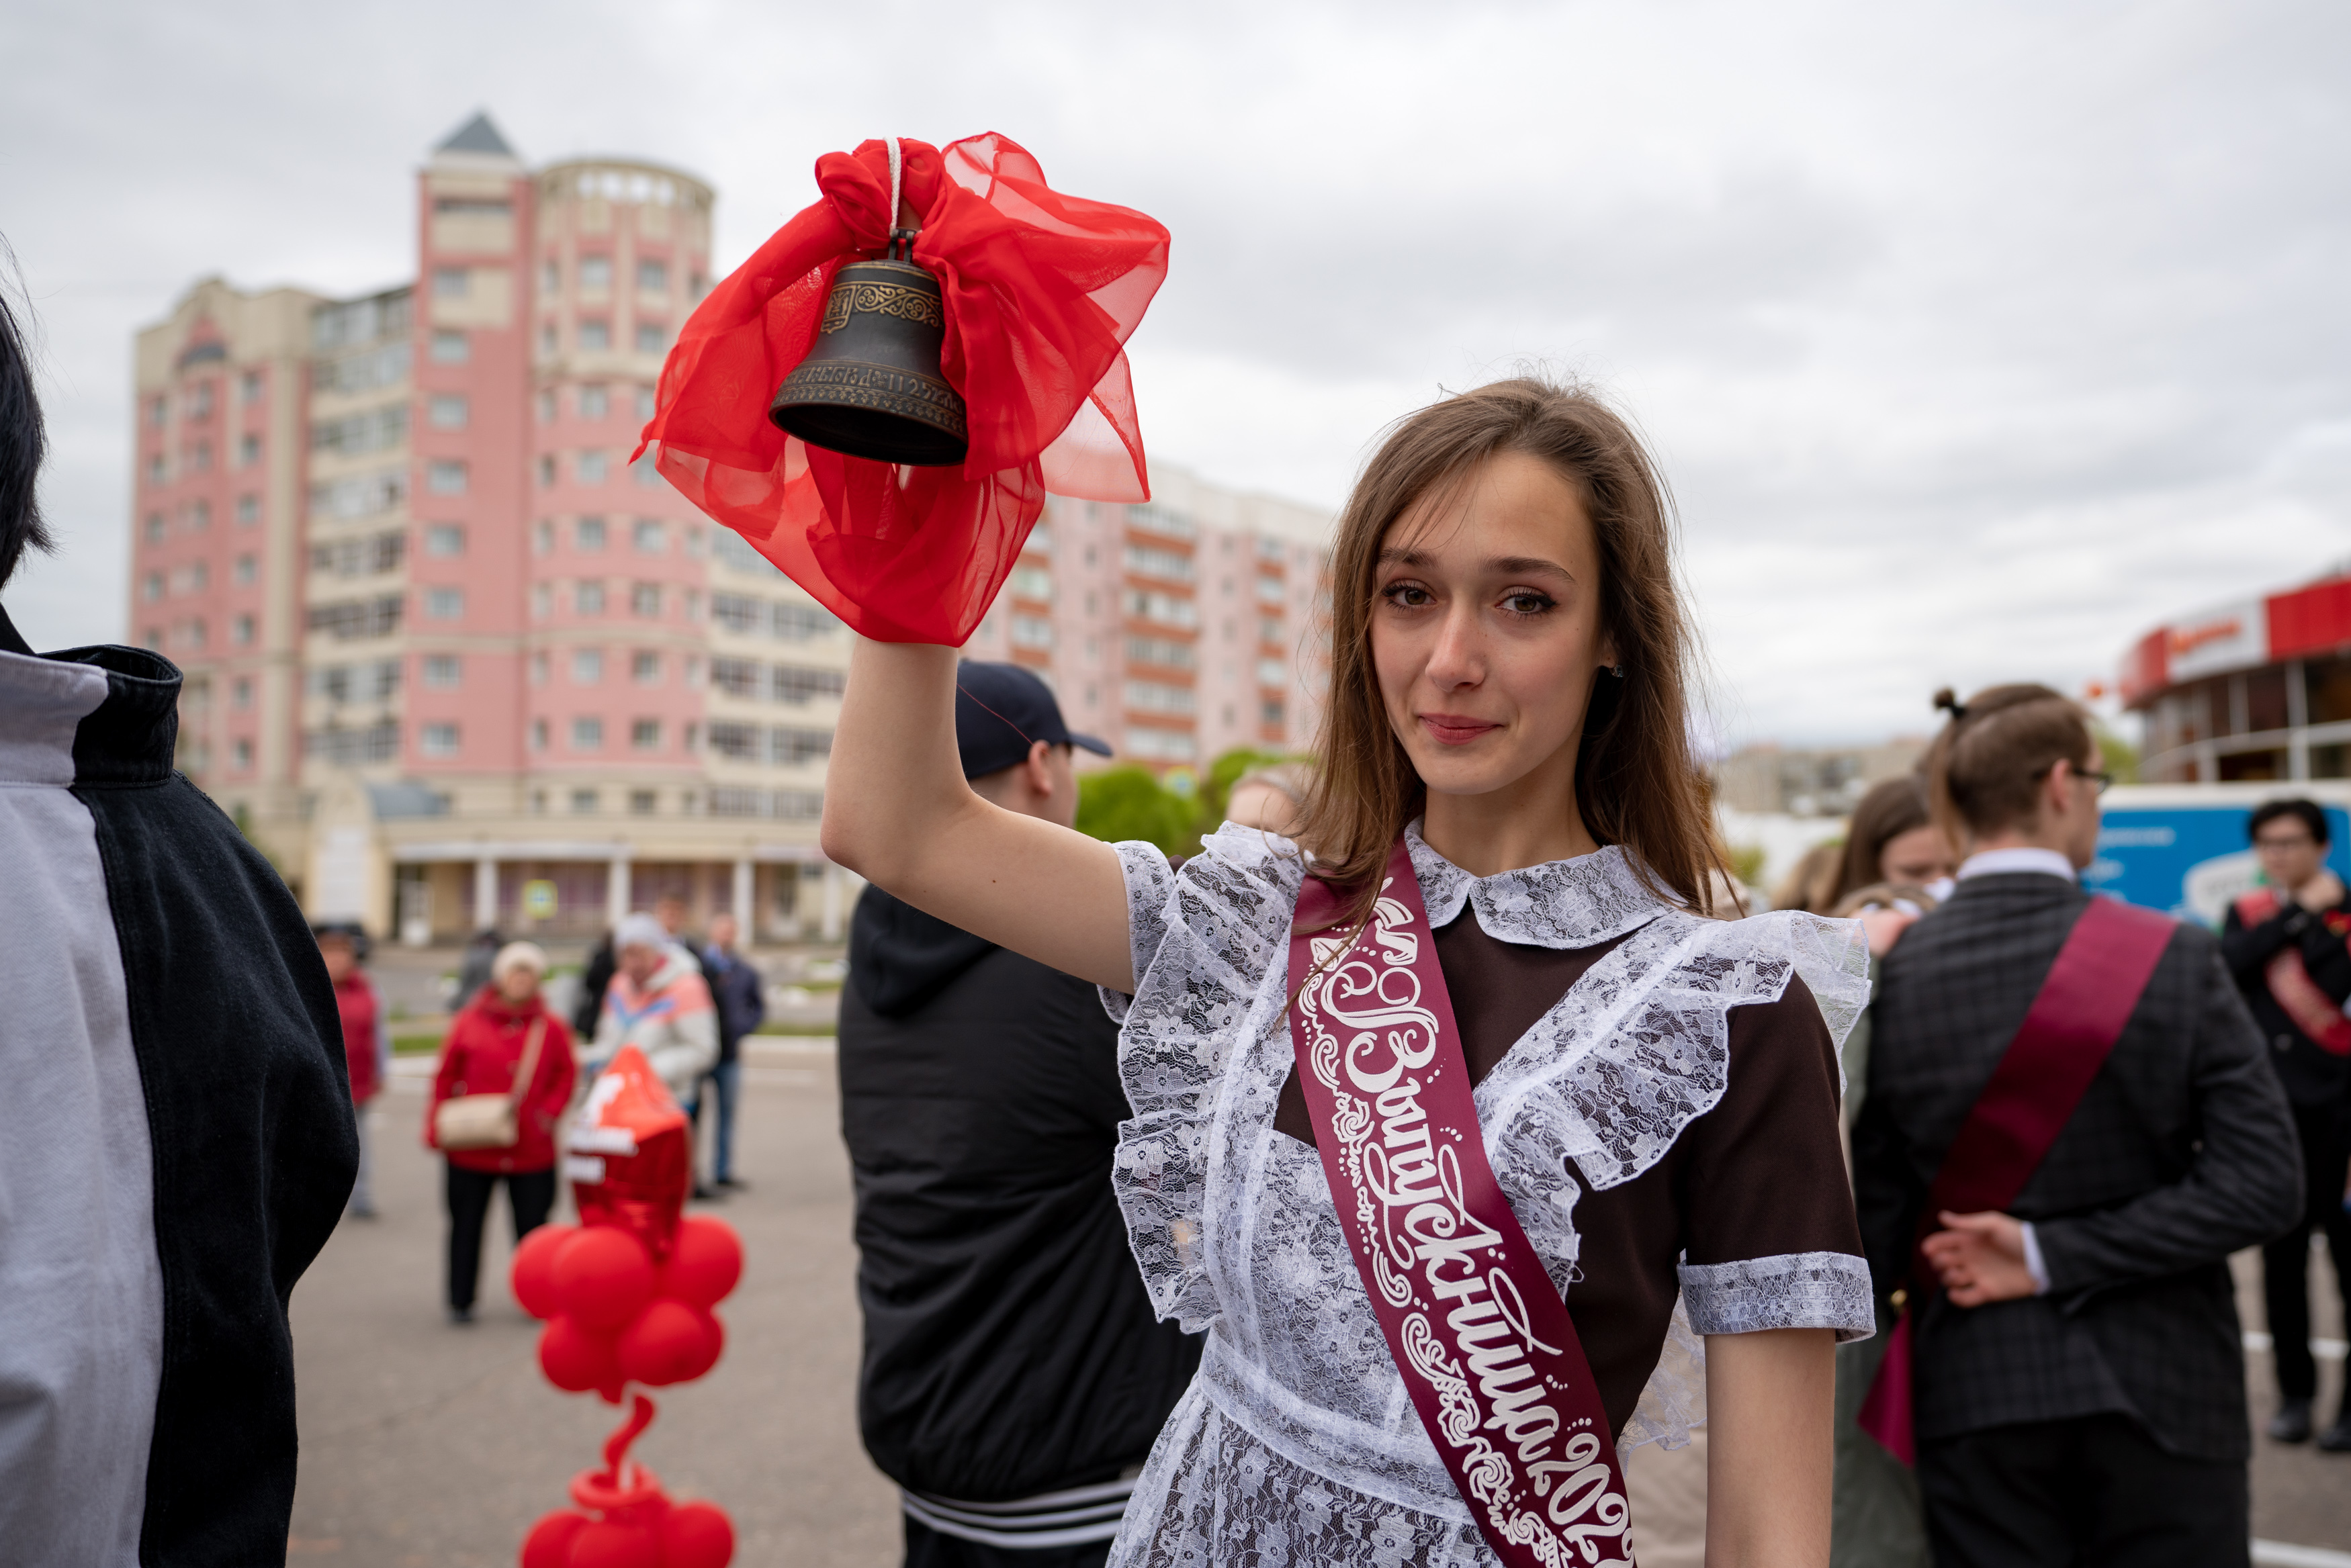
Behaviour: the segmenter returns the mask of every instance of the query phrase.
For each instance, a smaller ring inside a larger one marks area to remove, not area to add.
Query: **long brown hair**
[[[1855,809],[1848,830],[1838,883],[1828,906],[1839,905],[1857,889],[1886,880],[1880,864],[1886,845],[1894,839],[1932,822],[1926,780],[1914,773],[1882,781],[1870,788]]]
[[[1317,857],[1316,874],[1353,895],[1356,920],[1367,916],[1395,838],[1425,805],[1426,789],[1387,719],[1373,660],[1371,633],[1380,544],[1390,526],[1414,505],[1501,452],[1522,452],[1548,462],[1579,490],[1598,545],[1600,629],[1614,640],[1624,678],[1599,673],[1584,712],[1574,777],[1575,804],[1594,839],[1632,850],[1638,872],[1662,894],[1710,913],[1709,872],[1718,865],[1704,777],[1688,741],[1686,683],[1693,649],[1671,563],[1671,498],[1655,464],[1625,421],[1583,387],[1520,377],[1447,398],[1397,421],[1359,479],[1339,523],[1332,568],[1332,681],[1300,840]]]

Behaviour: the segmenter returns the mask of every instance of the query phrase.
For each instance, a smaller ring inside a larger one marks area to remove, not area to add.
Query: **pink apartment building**
[[[593,158],[528,169],[483,116],[437,147],[418,177],[416,282],[350,300],[203,280],[138,341],[132,632],[185,670],[180,763],[274,858],[315,916],[352,916],[410,942],[450,940],[482,924],[573,940],[673,892],[701,916],[730,907],[763,939],[838,931],[851,887],[814,845],[823,774],[851,639],[815,601],[641,465],[626,465],[669,343],[712,279],[710,187],[641,159]],[[1164,772],[1200,764],[1229,746],[1296,747],[1311,736],[1325,659],[1317,631],[1329,518],[1307,507],[1228,493],[1162,467],[1151,505],[1124,507],[1056,499],[970,653],[1037,667],[1060,691],[1071,721]]]

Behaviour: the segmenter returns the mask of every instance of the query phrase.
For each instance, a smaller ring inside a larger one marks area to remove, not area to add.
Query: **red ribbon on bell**
[[[1169,236],[1164,225],[1134,210],[1054,192],[1030,153],[993,132],[937,147],[907,138],[897,140],[899,205],[893,210],[891,150],[879,140],[817,160],[820,200],[794,217],[701,303],[670,352],[637,456],[653,447],[660,472],[708,515],[735,531],[859,633],[879,640],[963,644],[1011,571],[1049,492],[1078,499],[1134,503],[1148,499],[1147,472],[1124,347],[1165,275]],[[903,212],[914,220],[909,259],[938,282],[944,317],[938,368],[965,406],[968,445],[960,466],[902,467],[812,446],[770,423],[768,406],[785,379],[811,354],[841,266],[884,255]]]

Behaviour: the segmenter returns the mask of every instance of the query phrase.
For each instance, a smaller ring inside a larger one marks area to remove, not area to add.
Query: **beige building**
[[[1750,745],[1719,761],[1715,772],[1718,805],[1737,812],[1802,816],[1839,817],[1848,815],[1872,784],[1912,771],[1928,743],[1923,737],[1898,737],[1871,747],[1789,749],[1770,742]]]

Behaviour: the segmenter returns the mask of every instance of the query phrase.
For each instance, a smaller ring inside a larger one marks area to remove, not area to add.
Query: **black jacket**
[[[1921,1442],[2000,1425],[2122,1411],[2141,1417],[2165,1449],[2196,1458],[2241,1460],[2249,1451],[2241,1336],[2226,1256],[2283,1231],[2301,1212],[2301,1168],[2294,1124],[2268,1058],[2209,931],[2185,924],[2176,930],[2116,1047],[2010,1211],[2034,1223],[2052,1288],[2047,1295],[1961,1310],[1936,1291],[1918,1321],[1913,1347],[1917,1428]],[[1976,877],[1908,931],[1886,960],[1875,1007],[1867,1093],[1852,1140],[1865,1249],[1882,1297],[1905,1281],[1926,1188],[2010,1042],[2089,896],[2058,877],[2026,873]]]
[[[582,1042],[593,1042],[600,1023],[605,994],[618,969],[611,933],[608,930],[590,952],[585,965],[573,1008],[572,1022],[576,1037]]]
[[[2332,1054],[2304,1033],[2276,1002],[2269,990],[2264,970],[2277,952],[2290,942],[2297,947],[2312,981],[2339,1007],[2351,994],[2351,943],[2329,927],[2326,916],[2351,917],[2351,894],[2331,910],[2316,911],[2288,906],[2260,925],[2246,928],[2233,905],[2227,913],[2221,939],[2222,953],[2272,1052],[2271,1061],[2290,1100],[2297,1108],[2342,1110],[2351,1082],[2351,1059]]]
[[[1116,1033],[1091,985],[987,943],[868,888],[855,911],[839,1030],[843,1129],[853,1165],[864,1342],[858,1408],[866,1448],[883,1472],[914,1490],[969,1501],[1005,1501],[1110,1480],[1142,1460],[1196,1366],[1198,1343],[1155,1321],[1109,1181],[1117,1124],[1129,1114],[1116,1070]]]
[[[122,960],[123,999],[152,1146],[153,1244],[162,1279],[161,1375],[148,1466],[138,1561],[148,1566],[283,1563],[297,1470],[296,1397],[288,1306],[291,1290],[336,1226],[357,1171],[358,1149],[337,1001],[307,922],[282,879],[214,803],[172,770],[182,672],[160,655],[123,647],[94,647],[46,655],[47,660],[104,670],[106,695],[73,733],[71,792],[92,818],[100,874]],[[23,898],[42,867],[0,868],[0,888]],[[38,1224],[39,1193],[15,1194],[7,1222]],[[123,1330],[118,1315],[93,1311],[87,1332],[100,1336]],[[0,649],[23,648],[0,613]],[[49,976],[20,976],[18,984],[49,984]]]

